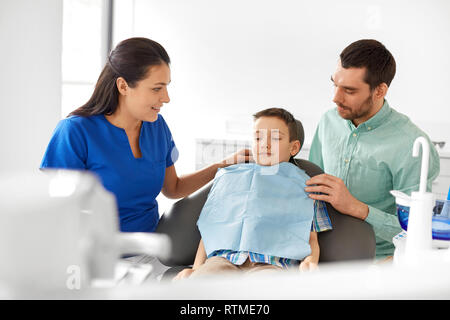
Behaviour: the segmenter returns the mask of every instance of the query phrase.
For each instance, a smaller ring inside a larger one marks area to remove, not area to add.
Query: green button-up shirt
[[[430,147],[430,157],[427,188],[430,192],[432,181],[438,176],[440,168],[438,153],[427,135],[410,121],[408,117],[392,109],[385,100],[382,108],[371,118],[357,127],[350,120],[346,120],[339,116],[335,108],[325,113],[319,123],[310,150],[309,160],[317,164],[327,173],[342,179],[350,192],[355,197],[369,206],[369,213],[366,220],[374,229],[376,237],[376,258],[380,259],[393,254],[394,250],[392,239],[401,229],[396,213],[395,199],[388,191],[397,189],[409,195],[413,191],[417,191],[419,187],[421,166],[421,151],[418,157],[412,157],[412,150],[415,139],[420,136],[424,136],[428,140]]]

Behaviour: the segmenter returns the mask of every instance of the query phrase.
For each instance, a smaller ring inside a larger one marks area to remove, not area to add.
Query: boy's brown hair
[[[253,115],[255,121],[261,117],[276,117],[284,121],[288,127],[289,133],[289,141],[300,140],[301,144],[304,144],[299,134],[303,134],[300,132],[297,124],[298,122],[291,113],[286,110],[282,108],[269,108],[258,112]],[[303,131],[303,128],[300,129]]]

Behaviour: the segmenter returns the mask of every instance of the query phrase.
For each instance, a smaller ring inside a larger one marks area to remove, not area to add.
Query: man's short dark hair
[[[341,64],[343,68],[366,68],[366,75],[364,81],[369,84],[371,90],[372,90],[382,83],[386,83],[389,88],[391,82],[395,75],[396,69],[396,63],[394,58],[390,52],[386,48],[383,44],[376,40],[368,39],[363,39],[352,43],[343,50],[340,55]]]
[[[255,122],[258,118],[263,117],[276,117],[284,121],[286,124],[288,128],[289,132],[289,140],[290,142],[294,140],[299,140],[298,134],[297,129],[298,131],[296,120],[292,114],[286,110],[282,108],[269,108],[258,112],[253,115]],[[301,143],[303,143],[302,140]]]

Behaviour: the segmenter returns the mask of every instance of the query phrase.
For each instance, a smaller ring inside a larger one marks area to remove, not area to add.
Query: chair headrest
[[[296,119],[297,129],[297,138],[300,142],[300,147],[299,152],[303,146],[304,140],[304,131],[303,126],[301,122],[301,121]],[[294,156],[298,154],[298,153],[294,155]]]

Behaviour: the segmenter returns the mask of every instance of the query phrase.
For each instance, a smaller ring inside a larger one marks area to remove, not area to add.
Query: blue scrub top
[[[154,232],[159,220],[158,205],[156,199],[162,188],[166,168],[174,164],[178,157],[178,152],[169,129],[163,118],[160,114],[155,122],[142,122],[139,143],[143,158],[135,158],[130,147],[127,135],[124,129],[114,126],[102,115],[96,115],[87,117],[74,116],[61,120],[58,124],[50,141],[41,164],[40,168],[60,168],[88,170],[97,174],[106,189],[112,192],[116,197],[119,211],[120,227],[121,231],[132,232]]]

